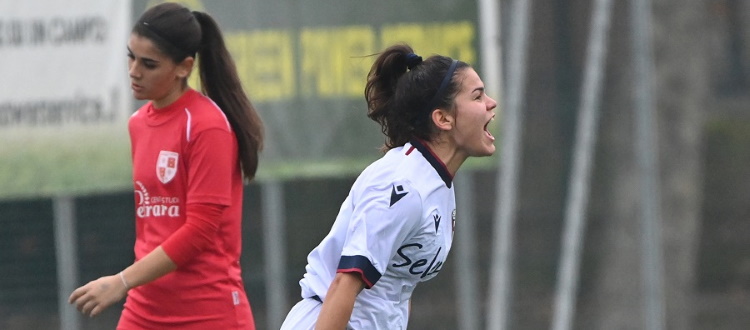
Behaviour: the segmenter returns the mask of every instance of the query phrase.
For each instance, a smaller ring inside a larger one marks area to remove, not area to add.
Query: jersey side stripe
[[[191,132],[191,121],[192,119],[191,114],[188,108],[186,108],[184,109],[187,115],[186,124],[187,129],[186,130],[186,136],[187,142],[190,142]]]

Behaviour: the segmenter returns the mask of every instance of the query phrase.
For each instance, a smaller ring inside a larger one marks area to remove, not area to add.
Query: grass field
[[[75,133],[75,129],[58,130],[36,129],[15,129],[0,131],[0,198],[13,198],[37,196],[48,196],[66,193],[75,194],[86,194],[101,191],[120,190],[131,186],[130,179],[131,171],[129,141],[125,127],[100,127],[81,129]]]

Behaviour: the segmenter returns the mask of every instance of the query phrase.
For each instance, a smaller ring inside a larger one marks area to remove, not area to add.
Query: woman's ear
[[[183,61],[178,64],[177,69],[177,76],[181,79],[185,79],[189,76],[192,71],[195,61],[194,57],[190,56],[187,56]]]
[[[453,115],[447,111],[440,108],[436,108],[431,114],[431,118],[433,122],[438,129],[442,131],[448,131],[452,129],[455,123],[455,119]]]

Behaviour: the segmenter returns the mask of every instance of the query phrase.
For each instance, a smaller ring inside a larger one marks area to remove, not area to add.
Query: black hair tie
[[[421,63],[422,63],[422,57],[418,55],[413,53],[410,53],[406,55],[406,65],[409,70],[414,70],[412,69]]]

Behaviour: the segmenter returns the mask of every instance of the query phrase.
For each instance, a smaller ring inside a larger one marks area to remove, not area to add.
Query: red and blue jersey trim
[[[410,142],[423,156],[432,166],[436,171],[444,182],[448,188],[451,188],[453,177],[449,171],[448,171],[447,167],[421,139],[413,138]],[[407,154],[411,152],[409,151]]]
[[[365,285],[365,288],[369,289],[380,279],[381,275],[366,257],[357,255],[358,256],[342,256],[337,269],[337,273],[359,273]]]

